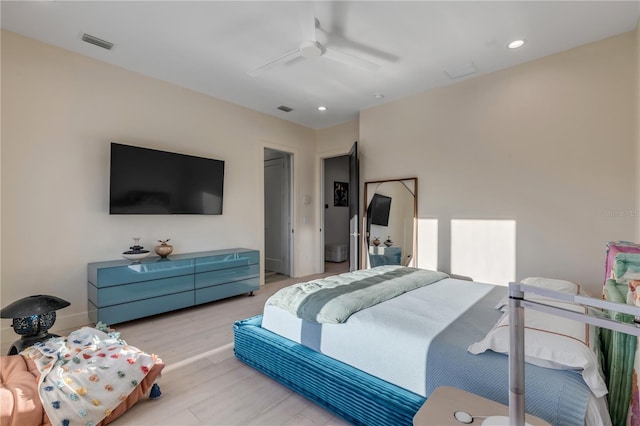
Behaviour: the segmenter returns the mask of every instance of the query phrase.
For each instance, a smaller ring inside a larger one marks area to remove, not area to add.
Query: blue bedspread
[[[481,340],[502,315],[501,311],[493,309],[497,302],[505,293],[505,288],[496,288],[434,339],[429,349],[426,379],[427,396],[439,386],[454,386],[508,405],[508,356],[490,351],[477,355],[467,352],[468,345]],[[548,369],[526,364],[525,369],[525,401],[526,411],[547,421],[554,425],[583,425],[588,400],[591,395],[579,372]],[[473,413],[479,415],[489,415],[492,413]]]

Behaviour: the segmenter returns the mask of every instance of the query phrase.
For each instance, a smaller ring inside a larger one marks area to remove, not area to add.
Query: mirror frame
[[[412,248],[413,252],[411,261],[405,266],[417,267],[417,232],[418,184],[418,178],[416,177],[369,181],[364,182],[364,191],[362,219],[361,240],[362,248],[361,265],[362,269],[369,269],[369,237],[367,234],[367,213],[369,205],[368,194],[373,190],[374,194],[377,187],[384,183],[393,182],[399,182],[405,185],[414,197],[413,216],[413,237]],[[408,188],[406,182],[408,181],[413,183],[413,192]]]

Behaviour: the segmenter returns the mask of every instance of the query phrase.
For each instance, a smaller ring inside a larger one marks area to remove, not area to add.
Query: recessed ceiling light
[[[320,106],[316,109],[318,109],[318,111],[326,111],[327,109],[327,107],[325,106]]]
[[[515,40],[508,44],[508,47],[511,49],[515,49],[520,47],[524,45],[525,44],[525,40]]]

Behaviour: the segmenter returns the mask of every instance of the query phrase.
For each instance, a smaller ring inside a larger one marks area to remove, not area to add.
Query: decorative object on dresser
[[[133,261],[138,261],[146,257],[150,254],[149,250],[144,250],[144,246],[140,246],[139,242],[140,238],[138,237],[133,237],[134,245],[130,247],[130,250],[123,252],[122,255],[125,259]]]
[[[114,324],[209,302],[246,293],[253,294],[259,287],[259,251],[241,248],[193,253],[177,254],[168,259],[156,258],[148,258],[133,264],[122,260],[92,263],[88,263],[88,305],[89,317],[95,324],[99,321],[110,324]]]
[[[69,306],[70,302],[54,296],[46,295],[35,295],[20,299],[0,310],[0,318],[13,318],[12,325],[15,332],[22,336],[21,339],[13,343],[7,355],[15,355],[24,349],[38,342],[41,342],[51,337],[59,337],[48,332],[55,322],[56,318],[56,310]]]
[[[165,239],[167,240],[159,240],[157,241],[161,244],[157,246],[156,245],[155,250],[156,254],[158,254],[161,258],[165,258],[172,253],[173,249],[173,246],[166,243],[171,240],[169,239]]]

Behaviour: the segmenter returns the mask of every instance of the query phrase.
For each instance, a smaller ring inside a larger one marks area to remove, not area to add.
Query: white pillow
[[[595,328],[583,323],[529,309],[525,309],[525,361],[531,364],[546,368],[576,370],[582,370],[582,377],[596,397],[600,397],[609,393],[602,377],[597,355],[590,347],[590,343],[596,341]],[[473,354],[477,354],[490,350],[501,353],[508,354],[509,350],[509,316],[506,312],[489,332],[484,339],[469,346],[468,351]],[[584,307],[576,305],[562,303],[562,307],[584,313]]]
[[[573,282],[564,280],[555,279],[540,277],[529,277],[521,280],[521,283],[537,287],[558,291],[564,293],[576,295],[581,293],[581,289],[579,285]],[[495,309],[502,309],[508,305],[509,296],[504,296],[496,306]],[[528,294],[527,298],[531,300],[543,300],[548,299],[541,296],[533,294]]]

